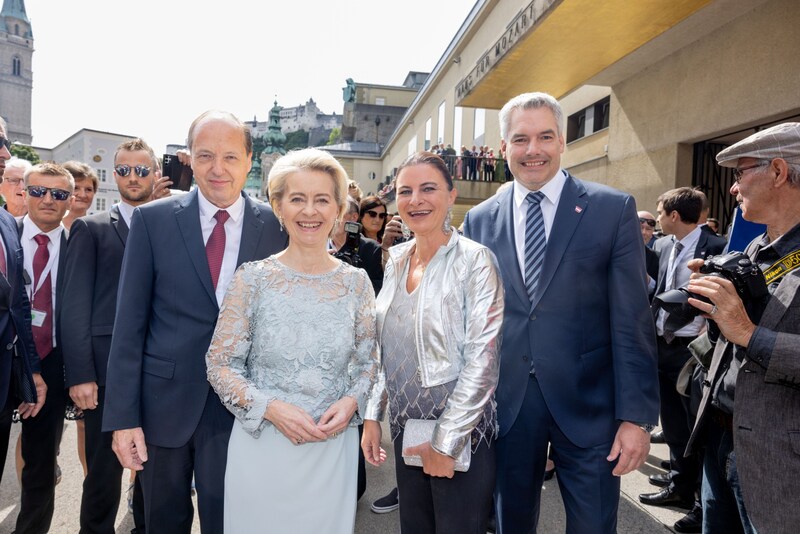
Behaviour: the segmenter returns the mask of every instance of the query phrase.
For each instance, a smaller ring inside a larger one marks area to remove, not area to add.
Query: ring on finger
[[[713,315],[717,313],[718,309],[717,305],[712,305],[712,307],[710,311],[709,310],[709,315]]]

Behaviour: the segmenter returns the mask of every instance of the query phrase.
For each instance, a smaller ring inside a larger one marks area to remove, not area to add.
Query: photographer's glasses
[[[373,218],[378,218],[382,220],[386,218],[387,213],[385,212],[378,212],[374,210],[368,210],[364,213],[367,214]]]
[[[734,180],[737,184],[742,180],[743,176],[746,171],[767,165],[771,162],[767,161],[763,161],[756,164],[747,167],[737,168],[733,169],[733,174]]]
[[[640,224],[646,224],[652,228],[655,228],[656,224],[656,221],[652,219],[642,218],[640,216],[639,220]]]
[[[32,185],[27,187],[27,193],[34,198],[43,198],[49,191],[54,201],[66,201],[72,194],[70,191],[57,188],[50,188],[42,186],[36,186]]]
[[[126,164],[119,164],[114,167],[116,174],[121,177],[128,177],[132,169],[138,177],[143,178],[148,176],[151,170],[151,168],[142,164],[132,167]]]

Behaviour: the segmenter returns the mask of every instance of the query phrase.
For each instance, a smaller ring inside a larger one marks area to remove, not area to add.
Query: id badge
[[[31,310],[31,316],[32,326],[37,327],[42,327],[47,316],[47,312],[34,309]]]

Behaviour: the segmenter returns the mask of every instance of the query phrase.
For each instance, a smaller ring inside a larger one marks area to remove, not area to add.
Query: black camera
[[[346,240],[344,244],[333,256],[355,267],[362,267],[362,261],[358,253],[359,249],[361,224],[354,222],[345,222],[344,227],[346,234]]]
[[[769,293],[764,276],[758,265],[753,263],[747,255],[739,252],[730,252],[726,254],[714,256],[707,258],[699,270],[703,274],[725,278],[732,282],[747,311],[751,321],[757,324],[769,297]],[[654,297],[654,303],[668,313],[667,323],[675,331],[691,321],[702,312],[687,302],[690,297],[707,303],[711,303],[709,299],[697,294],[691,293],[685,287],[666,291]]]

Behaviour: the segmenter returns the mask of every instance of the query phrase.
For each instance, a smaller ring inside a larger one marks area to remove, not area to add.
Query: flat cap
[[[781,158],[790,163],[800,163],[800,122],[786,122],[758,132],[736,143],[717,154],[716,159],[720,166],[733,168],[737,166],[739,158],[747,157],[766,160],[771,160],[775,158]]]

